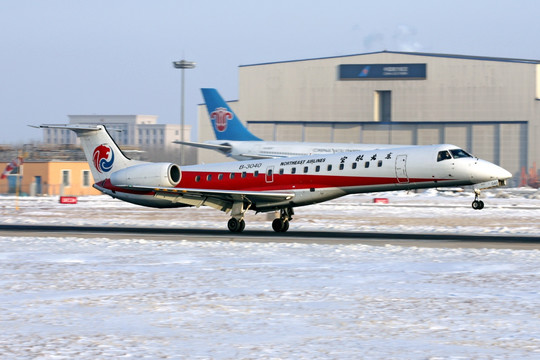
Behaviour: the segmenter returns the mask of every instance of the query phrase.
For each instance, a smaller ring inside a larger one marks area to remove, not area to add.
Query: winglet
[[[206,105],[207,109],[212,125],[217,140],[253,141],[261,141],[261,139],[252,134],[243,124],[220,95],[216,89],[210,88],[203,88],[201,89]]]

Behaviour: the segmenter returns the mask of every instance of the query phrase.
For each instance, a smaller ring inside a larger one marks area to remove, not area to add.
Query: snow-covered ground
[[[31,237],[13,238],[1,237],[0,244],[0,359],[107,359],[111,358],[170,359],[540,359],[540,250],[452,249],[388,246],[166,241]]]
[[[540,359],[540,250],[402,247],[334,244],[266,243],[204,241],[158,241],[130,239],[0,236],[0,359],[319,359]],[[480,212],[470,209],[471,195],[439,192],[383,194],[347,197],[327,203],[298,209],[290,228],[464,233],[505,233],[539,235],[540,202],[537,191],[512,189],[485,195],[486,208]],[[77,205],[60,205],[57,198],[20,198],[17,211],[13,197],[1,197],[0,201],[1,223],[157,226],[225,228],[227,216],[211,209],[154,210],[138,207],[103,197],[81,198]],[[265,215],[250,215],[246,227],[272,230]],[[389,205],[373,205],[372,197],[389,197]]]

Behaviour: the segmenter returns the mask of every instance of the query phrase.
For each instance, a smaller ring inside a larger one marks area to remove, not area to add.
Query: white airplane
[[[396,145],[374,144],[321,143],[264,141],[252,134],[242,123],[216,90],[211,88],[202,88],[202,92],[215,135],[217,140],[211,140],[204,142],[174,141],[174,143],[215,150],[237,160],[258,159],[275,158],[319,154],[328,154],[364,150],[380,149],[396,147]]]
[[[473,157],[458,147],[451,145],[414,146],[367,150],[336,154],[307,155],[299,157],[254,160],[201,165],[179,166],[173,163],[153,163],[132,160],[126,157],[115,143],[103,125],[41,125],[40,128],[59,128],[73,130],[80,139],[95,181],[94,187],[103,193],[130,203],[158,208],[196,206],[209,206],[225,212],[231,212],[228,227],[231,232],[242,232],[245,226],[244,215],[247,210],[277,213],[271,225],[276,232],[287,231],[295,207],[323,202],[349,194],[384,191],[452,186],[474,185],[476,193],[472,208],[481,209],[484,205],[479,198],[481,189],[504,185],[511,174],[495,164]]]

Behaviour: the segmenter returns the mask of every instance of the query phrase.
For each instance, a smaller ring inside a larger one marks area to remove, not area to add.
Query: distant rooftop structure
[[[172,154],[179,154],[179,145],[172,142],[181,138],[180,132],[181,128],[180,124],[157,124],[158,116],[154,115],[68,115],[69,120],[69,124],[104,124],[117,144],[123,148],[140,149],[151,153],[156,154],[157,159],[163,159],[164,154],[169,154],[166,156],[172,160]],[[72,130],[48,128],[43,130],[43,141],[46,144],[63,145],[79,145],[79,141]],[[191,129],[191,125],[186,125],[184,131],[184,139],[190,139]]]
[[[157,148],[178,147],[171,142],[180,138],[180,124],[157,124],[157,115],[68,115],[69,120],[69,124],[104,124],[114,139],[119,145],[152,147]],[[61,129],[44,129],[43,136],[44,143],[51,144],[78,144],[76,136],[72,131]],[[184,138],[190,139],[191,126],[186,126],[185,131]]]

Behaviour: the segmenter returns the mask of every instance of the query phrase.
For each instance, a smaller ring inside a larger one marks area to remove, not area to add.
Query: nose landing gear
[[[484,202],[481,200],[479,200],[480,193],[480,189],[474,189],[475,195],[475,199],[472,203],[472,208],[475,210],[482,210],[484,207]]]

